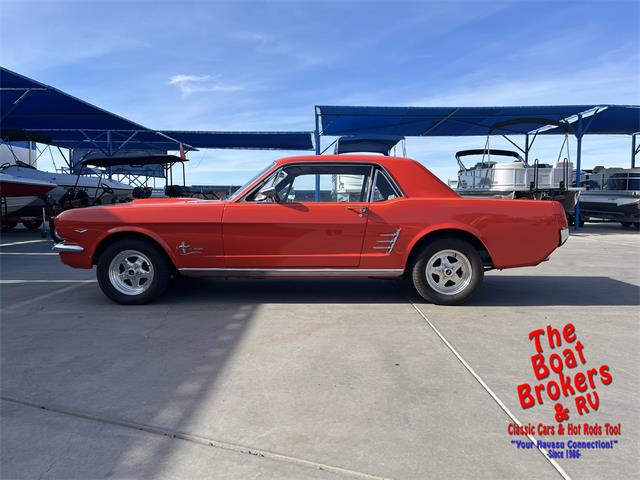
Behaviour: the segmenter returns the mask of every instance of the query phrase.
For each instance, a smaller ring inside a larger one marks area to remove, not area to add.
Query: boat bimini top
[[[537,118],[521,117],[495,123],[489,127],[485,144],[483,149],[467,150],[461,151],[456,154],[456,159],[460,167],[459,174],[477,169],[495,169],[504,170],[525,169],[525,173],[531,167],[533,171],[533,180],[530,184],[530,189],[537,190],[539,186],[539,172],[545,169],[545,175],[553,177],[555,169],[560,169],[563,177],[559,183],[561,191],[567,187],[572,168],[570,160],[569,136],[573,131],[569,123],[565,121]],[[564,139],[555,165],[542,164],[536,159],[532,166],[528,161],[528,154],[538,134],[542,134],[547,130],[557,128],[564,130]],[[524,149],[519,146],[505,134],[501,133],[502,136],[524,154],[524,158],[518,152],[507,150],[490,149],[490,138],[496,131],[503,132],[511,132],[521,135],[521,130],[507,128],[513,125],[525,125],[539,128],[532,128],[527,135],[526,142]],[[465,167],[461,159],[463,156],[482,155],[481,162],[470,168]],[[512,163],[499,163],[492,160],[491,155],[515,158]],[[562,160],[562,155],[566,148],[566,157]],[[529,135],[533,135],[533,139],[529,142]],[[546,174],[546,169],[550,169],[550,173]],[[513,171],[514,179],[518,175]]]
[[[520,154],[514,151],[498,149],[471,149],[467,150],[462,150],[457,152],[455,156],[461,171],[471,170],[476,167],[467,168],[462,161],[462,157],[482,155],[483,160],[485,156],[490,158],[492,156],[501,156],[514,158],[518,161],[524,163],[524,160]],[[489,167],[496,164],[493,161],[489,162],[484,161],[480,162],[475,167],[483,165]]]

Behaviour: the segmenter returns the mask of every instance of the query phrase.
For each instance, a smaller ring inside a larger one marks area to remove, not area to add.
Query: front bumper
[[[84,252],[84,247],[77,245],[69,245],[63,242],[57,243],[53,245],[52,250],[59,253],[80,253]]]
[[[559,245],[562,246],[568,240],[569,236],[569,228],[567,227],[565,227],[560,229],[560,241]]]

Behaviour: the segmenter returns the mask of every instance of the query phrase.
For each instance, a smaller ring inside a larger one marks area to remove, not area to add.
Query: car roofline
[[[286,157],[276,160],[276,164],[280,165],[288,163],[309,162],[315,162],[358,163],[376,163],[383,164],[388,162],[403,161],[416,161],[412,159],[403,157],[396,157],[380,155],[344,154],[332,155],[307,155]]]

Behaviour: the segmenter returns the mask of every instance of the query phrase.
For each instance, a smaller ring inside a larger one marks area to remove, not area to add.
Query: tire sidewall
[[[412,266],[411,275],[414,286],[420,295],[426,300],[439,305],[459,305],[463,303],[473,296],[482,282],[484,275],[484,268],[479,254],[475,247],[466,241],[455,238],[443,238],[432,242],[427,245],[419,252]],[[456,250],[465,255],[471,264],[472,270],[470,282],[464,290],[453,295],[448,295],[437,292],[428,284],[426,276],[426,269],[427,263],[434,254],[444,250]]]
[[[100,256],[97,263],[97,279],[101,289],[106,296],[117,303],[127,305],[135,305],[144,304],[154,300],[164,292],[169,284],[170,270],[167,259],[162,251],[156,246],[150,242],[141,239],[134,238],[118,240],[104,250]],[[149,288],[142,293],[137,295],[126,295],[116,289],[112,284],[109,278],[109,266],[114,257],[124,250],[136,250],[147,256],[153,265],[154,273],[153,279]]]

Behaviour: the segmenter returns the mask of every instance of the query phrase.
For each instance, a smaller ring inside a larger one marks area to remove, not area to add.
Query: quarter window
[[[371,202],[377,202],[389,200],[397,197],[400,195],[398,193],[392,185],[386,175],[379,170],[377,170],[375,176],[375,181],[373,186],[372,197]]]

